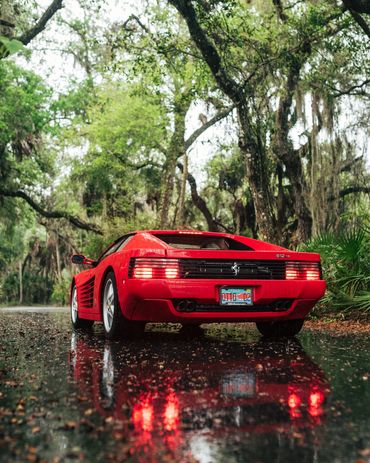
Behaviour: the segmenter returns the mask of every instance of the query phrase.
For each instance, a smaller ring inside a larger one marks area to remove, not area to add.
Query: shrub
[[[326,294],[318,306],[326,312],[343,317],[349,316],[366,317],[370,316],[370,240],[369,227],[362,227],[337,234],[328,233],[312,238],[308,243],[300,246],[300,250],[305,251],[319,252],[321,255],[324,277],[327,281],[328,288]],[[313,314],[317,313],[317,309]]]

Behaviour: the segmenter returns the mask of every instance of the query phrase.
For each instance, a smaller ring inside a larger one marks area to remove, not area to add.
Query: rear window
[[[191,234],[155,234],[155,236],[163,241],[172,247],[179,249],[206,250],[232,250],[249,251],[254,249],[238,241],[226,237],[210,236]]]

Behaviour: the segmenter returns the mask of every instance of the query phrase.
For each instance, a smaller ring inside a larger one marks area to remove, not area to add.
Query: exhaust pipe
[[[177,308],[177,310],[181,312],[192,312],[196,310],[196,304],[194,301],[190,300],[182,300],[178,303]]]

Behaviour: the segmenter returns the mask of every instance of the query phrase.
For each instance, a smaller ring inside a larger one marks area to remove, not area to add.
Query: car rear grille
[[[242,260],[238,261],[228,260],[218,260],[184,259],[180,259],[180,272],[181,278],[208,279],[242,279],[285,280],[285,261],[254,260]]]
[[[95,277],[93,277],[88,280],[82,285],[80,287],[78,293],[78,303],[80,308],[84,309],[93,307],[93,301],[94,285]]]

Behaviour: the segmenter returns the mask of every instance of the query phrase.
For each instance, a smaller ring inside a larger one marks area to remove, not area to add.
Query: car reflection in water
[[[122,430],[122,435],[132,443],[131,454],[140,454],[150,452],[154,454],[164,448],[194,457],[199,461],[212,460],[211,444],[227,436],[241,435],[251,440],[255,436],[264,436],[274,434],[289,436],[301,435],[297,431],[313,432],[323,420],[329,391],[329,386],[322,370],[311,360],[297,340],[273,342],[262,341],[251,343],[217,343],[207,339],[195,343],[182,341],[171,336],[166,341],[166,334],[153,333],[146,340],[125,344],[104,342],[100,339],[74,333],[72,337],[70,359],[73,378],[81,394],[85,395],[99,414]],[[140,352],[146,352],[143,358]]]

